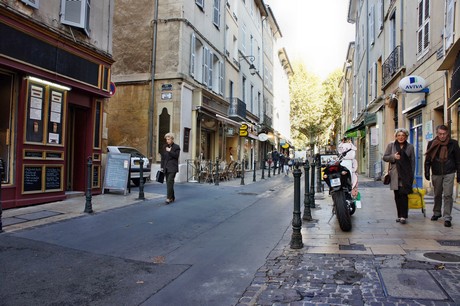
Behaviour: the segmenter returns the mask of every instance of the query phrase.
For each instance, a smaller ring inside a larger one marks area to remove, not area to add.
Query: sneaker
[[[404,218],[400,218],[400,223],[402,224],[406,224],[406,219]]]
[[[431,221],[436,221],[442,216],[435,216],[434,214],[431,218]]]
[[[444,222],[444,226],[447,227],[451,227],[452,225],[451,221],[447,220]]]

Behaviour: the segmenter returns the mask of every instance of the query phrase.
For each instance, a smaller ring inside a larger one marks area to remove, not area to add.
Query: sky
[[[303,61],[309,71],[317,75],[323,80],[333,71],[338,68],[342,69],[345,61],[349,43],[354,40],[354,33],[355,25],[347,22],[349,0],[265,0],[264,2],[270,6],[283,36],[281,43],[285,48],[291,63],[297,60]]]

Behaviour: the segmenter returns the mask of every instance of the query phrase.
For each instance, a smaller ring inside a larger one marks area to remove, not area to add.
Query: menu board
[[[45,190],[62,190],[62,167],[60,166],[47,166],[45,172]]]
[[[123,190],[126,196],[130,164],[130,157],[131,157],[129,153],[108,153],[104,179],[104,187],[103,193],[105,189],[116,190]]]
[[[98,165],[93,165],[92,168],[92,187],[95,188],[99,188],[100,186],[100,166]]]
[[[23,192],[41,192],[42,190],[42,173],[43,169],[42,166],[24,166],[23,171]]]

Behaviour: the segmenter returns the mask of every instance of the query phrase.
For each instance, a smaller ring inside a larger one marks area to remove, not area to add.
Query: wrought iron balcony
[[[230,103],[228,115],[231,118],[237,118],[237,120],[241,121],[246,119],[246,103],[244,102],[238,98],[229,98],[229,103]]]
[[[382,68],[383,71],[382,82],[383,87],[387,85],[393,77],[399,70],[402,67],[403,63],[403,55],[402,48],[401,46],[397,46],[388,57],[385,61]]]

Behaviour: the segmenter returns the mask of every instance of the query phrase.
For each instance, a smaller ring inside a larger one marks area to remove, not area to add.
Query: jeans
[[[432,175],[432,181],[434,192],[434,200],[433,215],[438,217],[443,216],[445,221],[451,221],[452,219],[451,213],[453,205],[453,188],[454,184],[455,172],[450,174],[442,175]],[[444,199],[444,209],[443,213],[441,213],[442,201]]]
[[[176,174],[176,172],[167,172],[165,173],[167,192],[167,199],[175,199],[174,188],[174,182]]]

